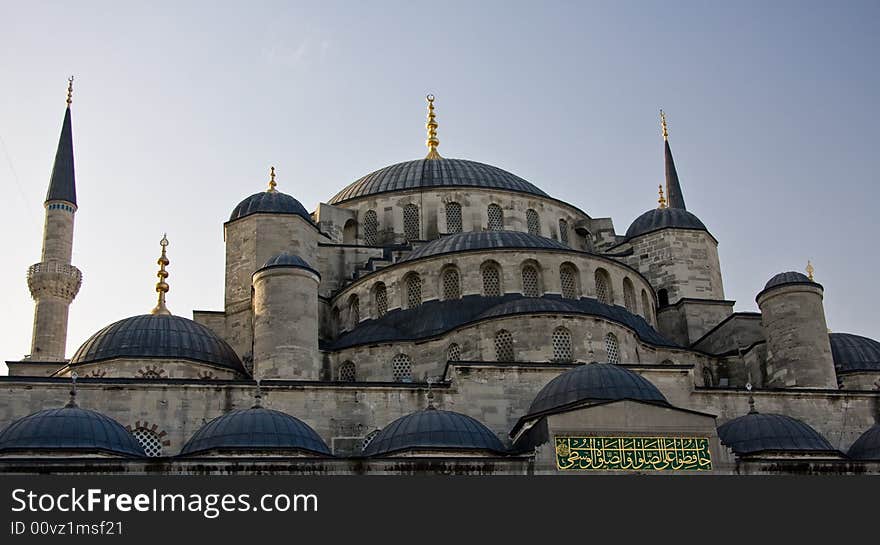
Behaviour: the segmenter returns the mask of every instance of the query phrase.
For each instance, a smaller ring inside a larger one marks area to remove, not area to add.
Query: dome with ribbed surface
[[[838,373],[859,372],[880,372],[880,342],[866,337],[847,333],[830,333],[829,338],[835,367]]]
[[[207,327],[185,318],[171,315],[148,314],[127,318],[116,322],[100,330],[91,337],[79,348],[70,361],[71,366],[118,358],[156,358],[179,359],[206,363],[230,369],[245,374],[244,367],[234,350],[223,340]]]
[[[668,405],[668,402],[661,392],[648,380],[635,372],[617,365],[604,363],[597,363],[578,366],[554,378],[540,390],[528,410],[529,415],[547,411],[584,401],[612,401],[628,399]]]
[[[233,221],[250,215],[259,213],[278,214],[292,214],[301,216],[310,223],[313,223],[310,215],[298,200],[291,196],[277,191],[265,191],[254,194],[241,201],[234,209],[230,216],[229,221]]]
[[[698,217],[686,210],[678,208],[657,208],[646,212],[634,220],[625,234],[625,238],[629,239],[662,229],[671,228],[709,231]]]
[[[309,426],[300,420],[286,413],[261,407],[253,407],[249,409],[234,410],[212,420],[200,428],[187,442],[181,451],[183,455],[225,450],[272,451],[301,451],[314,454],[331,455],[328,447],[317,433]]]
[[[867,430],[853,443],[848,452],[850,458],[861,460],[880,460],[880,424],[876,424]]]
[[[571,248],[560,242],[547,238],[522,232],[512,231],[477,231],[454,234],[442,237],[417,248],[400,261],[410,261],[423,258],[459,252],[474,250],[511,249],[571,250]]]
[[[455,450],[484,451],[503,453],[505,449],[496,435],[484,425],[472,417],[455,412],[429,408],[402,417],[392,422],[377,434],[364,450],[364,455],[369,456],[383,455],[404,450]]]
[[[133,435],[113,419],[98,412],[69,405],[62,408],[43,410],[24,417],[13,422],[0,433],[0,453],[39,451],[49,452],[56,451],[67,453],[73,451],[92,454],[97,453],[125,456],[146,457],[143,449]]]
[[[342,190],[329,201],[331,205],[362,197],[395,191],[403,191],[437,187],[467,187],[513,191],[545,197],[550,196],[529,182],[511,173],[490,165],[468,160],[443,158],[438,160],[422,159],[395,164],[375,171],[357,180]]]
[[[320,277],[320,273],[302,258],[296,255],[284,252],[276,255],[267,260],[260,270],[269,268],[280,267],[286,267],[299,268],[311,271]]]
[[[718,432],[721,442],[740,455],[768,452],[816,453],[838,454],[827,440],[811,427],[800,420],[785,415],[775,414],[765,414],[753,412],[729,421],[718,428]]]
[[[811,281],[807,275],[794,271],[789,271],[787,272],[779,273],[771,278],[765,285],[764,290],[781,285],[805,283],[815,284],[815,282]]]

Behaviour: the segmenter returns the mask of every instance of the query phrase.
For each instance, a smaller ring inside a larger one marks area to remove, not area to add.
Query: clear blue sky
[[[222,224],[239,200],[265,187],[268,165],[277,166],[279,189],[298,197],[310,211],[353,180],[379,167],[424,156],[424,94],[435,93],[442,155],[484,161],[513,172],[597,217],[611,216],[619,233],[640,213],[656,205],[656,187],[664,178],[657,110],[668,112],[670,137],[687,203],[718,239],[726,294],[742,310],[756,310],[755,295],[774,272],[803,269],[809,257],[826,289],[825,307],[830,329],[880,337],[876,272],[880,267],[876,246],[878,181],[880,2],[867,2],[321,2],[146,2],[2,2],[0,25],[0,182],[3,190],[4,306],[0,319],[0,359],[17,359],[29,351],[33,307],[25,282],[25,269],[40,258],[44,198],[63,114],[66,77],[76,74],[73,116],[79,203],[73,261],[84,273],[83,288],[71,308],[68,356],[92,333],[117,319],[147,312],[153,305],[158,241],[166,230],[171,241],[168,305],[174,313],[190,317],[193,309],[222,309],[224,257]]]

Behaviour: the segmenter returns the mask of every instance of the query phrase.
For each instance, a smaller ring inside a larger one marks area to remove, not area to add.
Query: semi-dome
[[[63,408],[47,409],[29,415],[15,421],[0,433],[0,453],[43,451],[48,452],[54,451],[65,452],[75,451],[87,454],[97,453],[123,456],[146,457],[143,449],[134,436],[115,420],[98,412],[80,408],[75,405],[69,404]]]
[[[315,454],[330,455],[330,450],[318,434],[309,426],[300,420],[286,413],[261,407],[254,407],[247,409],[233,410],[212,420],[200,428],[187,442],[181,451],[182,456],[211,451],[231,450],[268,451],[301,451]]]
[[[505,449],[496,435],[484,425],[472,417],[452,411],[438,410],[431,407],[397,419],[380,431],[365,448],[363,453],[367,456],[383,455],[399,451],[416,449],[425,450],[484,451],[503,453]]]
[[[584,401],[612,401],[628,399],[668,405],[668,402],[661,392],[648,380],[635,372],[617,365],[604,363],[597,363],[578,366],[554,378],[540,390],[528,410],[528,415],[540,413]]]
[[[692,213],[684,209],[678,208],[658,208],[647,211],[634,220],[626,232],[625,238],[629,239],[653,232],[661,229],[670,228],[709,231],[698,217]]]
[[[814,281],[810,280],[808,276],[799,272],[793,271],[789,271],[787,272],[779,273],[774,276],[765,284],[764,289],[765,290],[775,287],[788,284],[800,284],[805,283],[812,284],[816,284]]]
[[[423,159],[399,163],[377,170],[359,179],[346,187],[330,200],[330,204],[338,204],[352,199],[394,191],[402,191],[438,187],[469,187],[512,191],[545,197],[550,196],[529,182],[511,173],[497,167],[469,160],[440,158],[442,159]]]
[[[875,424],[861,435],[853,444],[848,451],[848,457],[860,460],[880,460],[880,424]]]
[[[753,412],[729,421],[718,428],[718,435],[722,442],[737,454],[744,455],[764,452],[821,453],[837,454],[837,452],[826,439],[810,426],[795,418],[779,414],[765,414]]]
[[[830,333],[829,338],[835,367],[838,373],[880,371],[880,342],[866,337],[847,333]]]
[[[179,359],[205,363],[245,373],[244,367],[234,350],[223,340],[207,327],[188,319],[179,316],[159,314],[148,314],[126,318],[105,327],[93,335],[79,348],[70,361],[71,366],[119,358],[158,358]]]
[[[274,256],[267,260],[260,270],[278,267],[288,267],[304,269],[314,273],[320,277],[320,273],[301,257],[297,255],[284,252]]]
[[[474,250],[507,249],[534,249],[571,251],[570,247],[560,242],[540,236],[522,232],[512,231],[474,231],[448,235],[432,241],[417,248],[401,261],[410,261],[423,258],[452,253]]]
[[[310,223],[313,223],[310,215],[298,200],[291,196],[276,190],[277,191],[266,191],[254,194],[248,197],[242,201],[235,207],[230,216],[229,221],[233,221],[250,215],[259,213],[280,214],[290,214],[299,215]]]

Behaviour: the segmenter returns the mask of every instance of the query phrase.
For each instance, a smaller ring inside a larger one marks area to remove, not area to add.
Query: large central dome
[[[330,200],[331,205],[362,197],[393,191],[400,191],[436,187],[470,187],[513,191],[545,197],[550,197],[531,183],[509,172],[493,166],[468,160],[444,158],[440,159],[422,159],[395,164],[378,170],[363,177],[346,187]]]

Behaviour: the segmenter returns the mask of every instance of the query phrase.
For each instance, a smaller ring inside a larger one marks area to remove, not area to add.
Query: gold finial
[[[438,125],[434,111],[434,107],[433,103],[435,98],[432,94],[426,96],[428,104],[428,113],[426,125],[428,132],[428,139],[425,141],[429,151],[425,159],[443,159],[436,150],[440,143],[440,142],[437,136],[437,131]]]
[[[66,102],[68,106],[69,108],[72,102],[73,86],[73,84],[74,78],[75,77],[71,76],[68,80],[69,85],[68,85]]]
[[[165,281],[170,274],[164,268],[171,263],[166,256],[166,249],[169,244],[167,234],[163,234],[160,244],[162,248],[161,255],[157,261],[160,266],[160,270],[156,273],[159,280],[155,288],[158,294],[158,304],[151,312],[151,314],[158,315],[172,315],[165,305],[165,294],[170,290],[169,286]]]
[[[809,259],[806,268],[806,272],[810,281],[814,281],[814,272],[815,270],[810,261]]]
[[[276,192],[276,188],[277,184],[275,180],[275,167],[273,166],[271,167],[270,168],[270,178],[267,192]]]
[[[668,129],[667,125],[666,116],[663,110],[661,108],[660,113],[660,114],[662,133],[664,140],[668,140]]]
[[[658,208],[661,209],[667,208],[667,203],[666,199],[664,195],[663,187],[662,185],[658,185],[659,194],[658,203]]]

